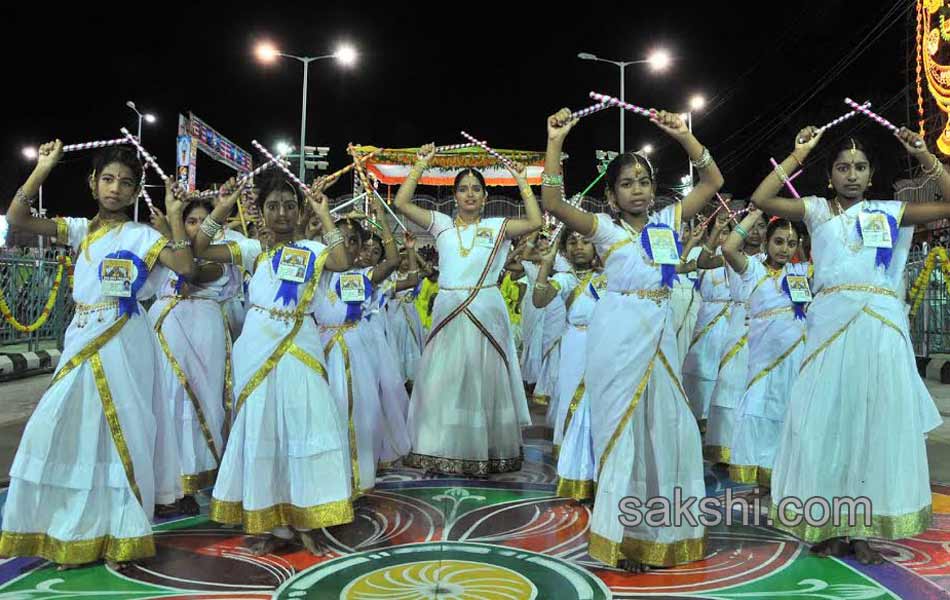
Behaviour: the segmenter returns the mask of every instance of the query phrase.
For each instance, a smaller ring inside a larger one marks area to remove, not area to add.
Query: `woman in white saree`
[[[796,136],[795,150],[765,179],[751,198],[765,212],[793,220],[803,220],[811,236],[811,252],[814,265],[814,300],[808,311],[806,345],[799,377],[794,384],[772,474],[772,518],[775,525],[814,545],[813,551],[822,556],[854,554],[864,564],[881,562],[883,557],[869,546],[867,538],[902,539],[926,531],[931,519],[931,501],[925,435],[942,421],[917,371],[902,296],[899,292],[914,225],[950,216],[950,176],[917,135],[903,127],[896,135],[904,148],[921,164],[927,177],[935,178],[945,201],[928,203],[866,200],[874,166],[868,151],[856,140],[848,138],[830,154],[829,184],[835,194],[829,199],[814,196],[798,199],[776,197],[788,174],[802,163],[821,138],[821,132],[810,126]],[[812,523],[828,518],[824,525],[799,521],[803,504],[789,506],[784,499],[869,498],[874,514],[858,508],[855,520],[849,522],[850,507],[837,514],[823,515],[817,503],[812,503]]]
[[[731,454],[729,473],[733,481],[768,488],[777,447],[792,385],[796,379],[804,353],[805,333],[805,310],[810,294],[807,282],[809,263],[789,263],[799,246],[799,233],[789,220],[775,219],[769,223],[766,234],[766,258],[764,262],[746,255],[741,248],[750,231],[762,217],[761,210],[753,210],[736,227],[723,245],[723,256],[729,265],[741,278],[749,292],[749,359],[743,394],[735,410],[732,439],[729,443]]]
[[[510,239],[540,229],[542,222],[540,208],[519,164],[511,170],[519,185],[527,216],[523,218],[481,218],[487,195],[483,176],[470,168],[458,173],[454,187],[458,210],[456,218],[417,206],[411,202],[418,181],[436,152],[432,143],[419,149],[418,160],[396,195],[396,207],[418,226],[426,227],[435,239],[439,256],[439,291],[433,310],[433,325],[420,361],[410,402],[408,425],[413,450],[403,464],[440,473],[481,476],[520,470],[523,458],[521,428],[531,424],[507,309],[497,284],[510,247]]]
[[[241,335],[234,344],[235,419],[214,487],[209,518],[222,524],[242,525],[248,534],[268,534],[249,548],[256,555],[268,554],[288,545],[297,534],[311,552],[320,552],[311,531],[353,521],[346,423],[329,386],[321,336],[311,315],[317,306],[316,291],[323,271],[345,271],[352,263],[330,214],[322,190],[329,182],[319,179],[305,197],[323,224],[325,244],[308,240],[294,240],[299,207],[304,198],[299,189],[281,176],[265,176],[259,198],[264,218],[273,234],[275,246],[265,249],[257,239],[229,240],[224,246],[210,244],[242,191],[232,181],[225,185],[224,198],[204,222],[194,244],[198,258],[239,265],[252,274],[248,289],[249,309]]]
[[[139,299],[152,296],[164,277],[164,269],[154,269],[159,262],[187,278],[193,274],[193,255],[182,224],[183,204],[179,192],[167,184],[165,200],[173,242],[148,225],[130,222],[126,211],[141,191],[142,166],[134,151],[119,146],[97,154],[88,183],[100,210],[94,219],[76,218],[45,219],[31,216],[30,205],[38,190],[63,155],[60,140],[41,146],[35,170],[17,193],[6,216],[11,226],[52,238],[76,251],[73,296],[77,309],[66,333],[64,350],[53,379],[26,426],[11,469],[11,482],[3,513],[0,556],[40,556],[65,568],[104,559],[115,568],[155,553],[151,522],[155,504],[174,504],[178,493],[177,449],[168,402],[163,402],[157,371],[159,351]]]
[[[678,233],[682,220],[693,217],[721,187],[723,179],[711,156],[674,113],[655,112],[651,120],[685,149],[700,175],[700,181],[684,199],[656,212],[649,212],[656,194],[656,179],[650,162],[642,155],[626,153],[613,160],[607,171],[607,200],[619,213],[617,221],[606,214],[591,215],[570,205],[562,200],[560,166],[563,142],[574,123],[567,108],[548,119],[548,139],[543,187],[543,205],[569,228],[591,239],[607,274],[607,289],[595,306],[588,331],[585,383],[590,399],[591,429],[596,467],[596,492],[588,553],[601,562],[639,572],[650,566],[667,567],[702,559],[706,552],[706,534],[696,508],[679,526],[650,527],[643,518],[650,498],[705,497],[700,435],[680,381],[681,366],[676,364],[677,340],[669,296],[682,259]],[[641,507],[620,513],[620,501],[628,496],[641,500]]]

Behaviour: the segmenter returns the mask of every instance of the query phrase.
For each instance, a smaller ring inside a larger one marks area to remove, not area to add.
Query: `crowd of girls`
[[[823,133],[809,126],[797,134],[793,151],[755,190],[748,204],[717,196],[725,182],[710,152],[673,112],[654,111],[650,120],[686,152],[699,180],[682,200],[661,202],[654,165],[642,154],[624,153],[612,160],[605,173],[607,213],[592,214],[564,201],[560,157],[576,120],[566,108],[549,117],[540,204],[520,163],[508,166],[525,206],[519,218],[486,217],[487,183],[479,170],[463,169],[456,174],[454,215],[414,205],[415,188],[437,151],[425,144],[395,197],[394,208],[434,240],[435,261],[423,261],[409,232],[397,240],[381,199],[372,200],[370,214],[330,215],[324,177],[304,190],[278,174],[261,178],[254,192],[263,224],[255,238],[225,227],[245,185],[230,180],[209,205],[169,184],[151,226],[130,221],[126,210],[139,195],[143,168],[133,151],[113,146],[96,156],[88,185],[99,210],[95,218],[37,218],[31,201],[63,155],[60,141],[42,145],[34,172],[16,193],[6,217],[12,226],[55,239],[76,252],[73,316],[61,361],[20,442],[3,511],[0,556],[41,556],[65,569],[104,559],[115,569],[155,553],[152,517],[200,513],[199,491],[210,492],[209,518],[255,535],[250,551],[264,555],[294,543],[323,554],[318,530],[353,522],[355,504],[374,487],[379,472],[396,464],[435,473],[480,478],[521,469],[530,408],[547,412],[558,478],[555,493],[592,507],[588,554],[607,565],[637,572],[705,559],[707,532],[695,504],[688,519],[659,526],[642,514],[618,513],[623,498],[704,498],[704,456],[734,480],[771,496],[773,522],[826,556],[854,555],[863,564],[882,562],[867,540],[908,538],[926,530],[932,517],[925,435],[942,421],[915,368],[901,282],[914,226],[950,216],[950,202],[914,203],[869,199],[875,163],[870,148],[848,137],[830,152],[827,197],[778,197],[788,173],[804,165]],[[870,497],[874,512],[851,520],[812,514],[806,521],[782,499]],[[949,198],[950,175],[916,135],[903,128],[895,138]],[[565,226],[559,237],[541,233],[543,209]]]

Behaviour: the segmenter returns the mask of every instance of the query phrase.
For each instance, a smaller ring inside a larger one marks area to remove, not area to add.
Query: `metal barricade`
[[[950,353],[950,297],[942,271],[939,264],[933,270],[924,289],[924,296],[916,314],[910,318],[910,331],[916,356],[925,356]],[[914,247],[909,255],[904,277],[906,292],[909,292],[922,270],[929,251],[929,247],[925,246]]]
[[[0,289],[14,317],[22,324],[32,324],[39,316],[49,297],[60,264],[56,258],[64,253],[63,248],[48,248],[42,252],[34,248],[25,250],[11,250],[5,253],[0,250]],[[53,342],[62,350],[65,332],[73,313],[72,291],[69,287],[65,271],[56,301],[46,323],[35,332],[25,333],[18,331],[4,319],[0,318],[0,353],[5,346],[26,345],[26,351],[36,351],[41,341]]]

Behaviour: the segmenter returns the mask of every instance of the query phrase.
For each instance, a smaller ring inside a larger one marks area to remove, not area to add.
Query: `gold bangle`
[[[801,168],[803,166],[803,162],[793,153],[790,154],[790,158],[794,159],[798,165],[798,168]]]

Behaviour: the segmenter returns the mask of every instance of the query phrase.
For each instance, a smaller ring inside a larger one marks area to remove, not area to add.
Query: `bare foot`
[[[180,514],[177,502],[175,503],[166,505],[156,504],[154,511],[155,516],[159,518],[164,518],[174,516]]]
[[[292,540],[288,540],[271,535],[267,535],[247,547],[250,552],[255,556],[261,556],[274,553],[285,548],[291,544]]]
[[[877,565],[885,562],[883,556],[878,552],[872,549],[866,540],[857,540],[851,542],[850,547],[859,562],[864,565]]]
[[[79,568],[83,565],[79,564],[59,564],[57,567],[57,571],[61,571],[60,572]]]
[[[638,574],[647,573],[650,569],[648,566],[638,561],[630,559],[623,559],[618,562],[618,568],[633,574]]]
[[[847,556],[851,554],[851,546],[846,542],[844,538],[836,537],[821,542],[812,546],[811,553],[823,558],[831,557],[835,557],[839,558]]]
[[[330,554],[330,550],[328,544],[312,530],[311,531],[299,532],[299,535],[302,543],[309,552],[315,556],[325,556]]]
[[[182,514],[192,516],[200,514],[200,507],[193,495],[187,495],[177,501],[177,510]]]
[[[117,572],[121,573],[127,571],[134,564],[131,562],[120,562],[109,560],[105,560],[107,567]]]

